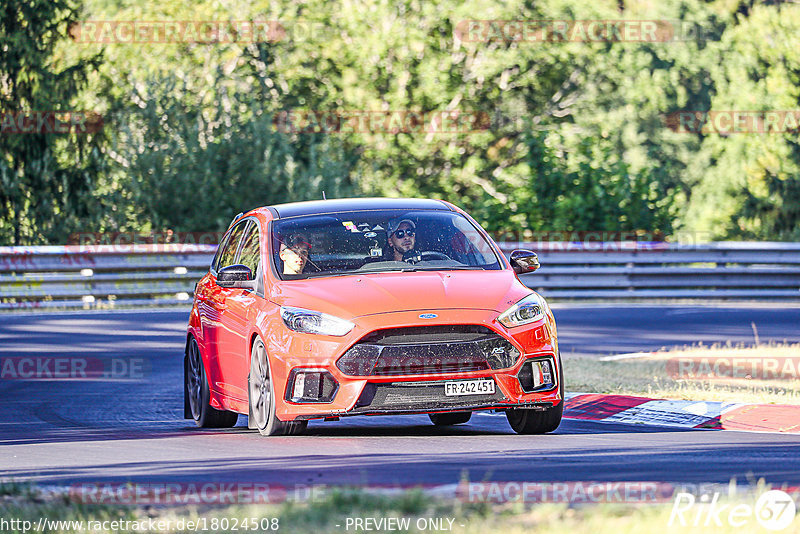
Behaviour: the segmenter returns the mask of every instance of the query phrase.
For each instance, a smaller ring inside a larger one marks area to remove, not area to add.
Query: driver
[[[392,259],[395,261],[404,261],[404,255],[413,250],[415,246],[415,233],[416,227],[413,221],[406,219],[400,219],[402,220],[390,222],[388,238],[388,243],[392,253]]]
[[[307,262],[311,245],[303,234],[292,234],[282,241],[280,245],[279,256],[284,265],[283,274],[297,275],[302,274]]]

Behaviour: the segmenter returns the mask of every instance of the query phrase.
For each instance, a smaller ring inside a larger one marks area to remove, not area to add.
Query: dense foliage
[[[2,110],[91,109],[104,115],[104,130],[94,135],[0,134],[0,243],[61,243],[73,231],[199,231],[224,229],[234,213],[259,205],[334,196],[390,195],[444,198],[462,206],[493,232],[594,231],[641,231],[675,236],[695,232],[714,238],[800,239],[800,143],[797,130],[771,134],[674,131],[666,118],[680,110],[800,110],[800,6],[778,2],[674,0],[653,2],[551,0],[544,2],[422,0],[266,1],[173,0],[160,3],[126,0],[8,0],[0,10],[0,99]],[[669,20],[681,33],[667,42],[514,41],[497,34],[476,41],[462,31],[466,20],[620,20]],[[78,21],[280,21],[281,31],[260,42],[231,39],[214,42],[103,42]],[[282,127],[281,111],[348,113],[359,111],[459,111],[482,119],[463,131],[378,131],[332,132]]]
[[[100,137],[96,132],[88,135],[9,133],[19,123],[21,113],[32,117],[34,111],[49,112],[73,110],[90,72],[99,68],[101,57],[97,53],[72,61],[62,61],[55,51],[70,25],[79,19],[79,13],[70,0],[49,0],[45,2],[8,2],[0,5],[0,110],[3,114],[0,144],[0,242],[17,244],[37,242],[58,241],[90,220],[92,208],[92,193],[97,181],[104,171],[99,151]],[[40,129],[55,127],[49,116]],[[23,121],[22,129],[35,127],[38,117],[31,126]]]

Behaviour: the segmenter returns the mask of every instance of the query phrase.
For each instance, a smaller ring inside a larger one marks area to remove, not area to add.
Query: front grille
[[[444,392],[444,382],[397,382],[393,383],[368,383],[357,402],[352,413],[366,413],[386,411],[401,411],[432,410],[465,407],[476,407],[494,405],[505,400],[498,387],[494,394],[459,396],[446,396]]]
[[[443,325],[434,326],[385,329],[368,334],[351,347],[335,364],[344,373],[351,376],[391,376],[421,374],[456,373],[512,367],[521,354],[510,342],[487,327],[476,325]]]

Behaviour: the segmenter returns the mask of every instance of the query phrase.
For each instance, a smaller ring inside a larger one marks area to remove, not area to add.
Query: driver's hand
[[[422,259],[421,254],[417,251],[412,249],[404,253],[402,259],[404,261],[413,264],[415,264],[423,260]]]

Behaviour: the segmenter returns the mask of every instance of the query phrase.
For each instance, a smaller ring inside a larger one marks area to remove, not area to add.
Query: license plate
[[[478,380],[469,380],[445,382],[445,396],[451,396],[476,395],[495,394],[495,382],[491,379],[480,379]]]

